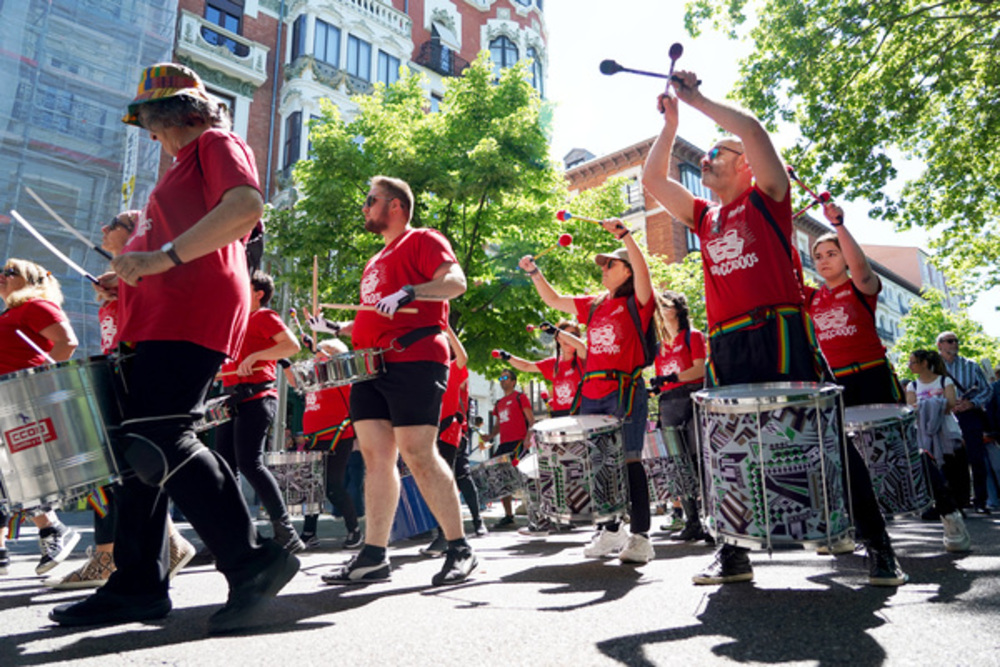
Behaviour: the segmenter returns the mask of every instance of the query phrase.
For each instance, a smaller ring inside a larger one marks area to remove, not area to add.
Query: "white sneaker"
[[[603,527],[593,539],[584,549],[584,556],[588,558],[602,558],[616,556],[624,547],[629,537],[623,526],[620,523],[616,532]]]
[[[622,563],[631,563],[644,564],[655,558],[655,552],[648,537],[643,535],[633,534],[628,537],[625,547],[620,552],[618,557]]]
[[[819,555],[833,555],[853,553],[855,549],[855,543],[853,539],[850,535],[845,535],[829,543],[823,543],[818,546],[816,552]]]
[[[957,510],[950,514],[941,516],[941,520],[944,528],[944,535],[943,540],[946,551],[951,552],[967,552],[971,550],[971,539],[964,522],[961,512]]]

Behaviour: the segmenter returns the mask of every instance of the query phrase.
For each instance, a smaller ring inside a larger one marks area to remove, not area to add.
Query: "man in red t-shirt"
[[[709,99],[700,92],[696,73],[681,70],[672,77],[673,91],[658,96],[658,106],[665,123],[647,158],[642,185],[676,218],[694,231],[701,240],[710,346],[706,385],[717,386],[746,383],[801,381],[815,382],[832,377],[814,342],[803,308],[802,289],[790,240],[792,225],[790,184],[786,168],[763,125],[747,111]],[[720,140],[701,160],[702,184],[718,196],[721,206],[697,197],[678,181],[668,177],[668,167],[679,122],[679,100],[702,112],[732,136]],[[870,584],[893,586],[906,582],[906,575],[899,569],[880,515],[863,512],[864,534],[869,541]],[[753,580],[748,550],[724,544],[710,567],[693,578],[696,584],[718,584]],[[846,470],[852,471],[850,485],[867,497],[871,485],[859,455],[849,446]]]
[[[520,458],[528,432],[534,423],[534,414],[527,396],[522,392],[516,390],[517,376],[515,370],[504,370],[497,379],[505,395],[497,401],[492,411],[494,419],[493,427],[484,439],[490,441],[499,434],[500,444],[490,452],[493,457],[510,454],[514,461]],[[494,525],[494,529],[513,526],[515,522],[512,506],[512,496],[507,496],[501,499],[506,515]]]
[[[386,245],[365,265],[360,288],[362,305],[373,308],[359,311],[353,323],[331,323],[316,315],[309,320],[314,330],[337,334],[350,332],[355,350],[378,348],[384,350],[385,371],[374,379],[354,384],[351,395],[351,415],[366,467],[365,501],[367,521],[365,546],[355,558],[321,577],[329,585],[389,580],[391,574],[386,548],[401,489],[395,461],[401,456],[411,472],[424,499],[441,526],[449,543],[443,568],[431,581],[436,586],[464,581],[479,563],[465,538],[458,495],[452,473],[435,447],[443,393],[447,384],[449,353],[444,331],[447,326],[448,300],[460,296],[466,289],[465,276],[447,239],[435,230],[410,226],[415,199],[407,182],[379,175],[372,179],[364,207],[365,229],[382,236]]]

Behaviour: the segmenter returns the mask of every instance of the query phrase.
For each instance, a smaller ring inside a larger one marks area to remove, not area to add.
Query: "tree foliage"
[[[412,225],[435,227],[449,239],[468,280],[468,292],[451,302],[451,322],[468,350],[471,369],[488,373],[500,364],[489,356],[491,348],[502,347],[519,353],[538,348],[539,340],[524,327],[549,317],[526,276],[516,265],[520,257],[556,244],[561,233],[571,232],[575,242],[568,248],[558,248],[538,261],[549,279],[565,293],[581,293],[600,285],[592,254],[614,248],[617,242],[597,225],[581,221],[557,222],[556,211],[565,207],[568,195],[562,174],[549,159],[540,99],[528,82],[523,64],[507,70],[496,81],[488,54],[481,55],[460,78],[449,79],[439,113],[428,113],[421,78],[406,73],[390,87],[377,85],[373,94],[357,98],[361,111],[347,124],[333,105],[324,105],[321,118],[311,123],[311,158],[297,163],[294,172],[298,200],[290,208],[269,211],[269,232],[283,269],[281,279],[290,285],[297,306],[310,303],[313,255],[319,255],[320,303],[357,303],[363,265],[383,244],[381,237],[364,231],[361,209],[371,176],[383,174],[406,179],[417,198]],[[619,181],[577,196],[571,209],[577,214],[603,218],[624,209]]]
[[[924,295],[926,301],[913,305],[909,313],[904,316],[900,323],[904,333],[896,342],[891,351],[891,355],[897,362],[896,372],[902,377],[912,377],[907,368],[907,361],[911,352],[917,349],[937,350],[936,339],[939,332],[950,331],[956,333],[960,341],[960,355],[976,361],[987,357],[991,362],[991,367],[1000,361],[1000,341],[986,334],[981,325],[962,312],[957,314],[949,310],[943,303],[944,299],[940,292],[932,290]]]
[[[670,264],[660,261],[656,261],[651,264],[654,282],[660,290],[669,289],[684,294],[688,301],[690,326],[705,332],[707,321],[705,307],[704,275],[700,251],[688,253],[682,261]]]
[[[731,38],[748,37],[755,43],[755,51],[741,66],[741,76],[733,95],[773,127],[784,121],[799,126],[802,137],[787,156],[802,177],[813,182],[827,181],[833,194],[874,204],[870,214],[906,229],[914,225],[942,232],[933,242],[955,274],[984,286],[1000,283],[1000,245],[994,241],[1000,224],[1000,94],[1000,4],[994,0],[690,0],[687,6],[686,25],[693,37],[706,25],[727,30]],[[903,161],[924,165],[921,173],[906,179],[901,191],[893,185]]]

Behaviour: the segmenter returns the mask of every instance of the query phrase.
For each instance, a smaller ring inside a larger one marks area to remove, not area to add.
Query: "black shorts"
[[[395,427],[423,425],[437,426],[440,418],[441,403],[448,379],[448,367],[440,363],[424,361],[385,363],[385,372],[374,379],[357,383],[352,386],[350,398],[350,412],[353,423],[368,420],[380,420],[389,421]]]
[[[738,330],[712,337],[710,343],[710,362],[715,373],[715,387],[747,383],[804,381],[809,382],[821,381],[817,366],[817,351],[812,348],[801,314],[787,317],[789,371],[785,373],[779,372],[779,328],[775,319],[771,319],[758,328]],[[710,377],[706,377],[706,386],[711,386]]]

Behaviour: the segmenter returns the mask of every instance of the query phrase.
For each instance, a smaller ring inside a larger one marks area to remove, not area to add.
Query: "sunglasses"
[[[505,381],[513,379],[508,375],[501,375],[503,376],[499,376],[498,380],[501,381]]]
[[[131,233],[134,229],[134,225],[126,222],[121,221],[117,215],[108,223],[107,227],[109,232],[113,232],[115,229],[120,228],[124,229]]]
[[[726,146],[716,146],[709,150],[704,156],[710,161],[714,161],[719,155],[722,150],[725,150],[734,153],[738,155],[743,155],[743,153],[734,149],[730,148]]]
[[[959,342],[957,338],[946,338],[941,340],[942,343],[946,343],[950,344]]]
[[[10,277],[14,277],[21,276],[19,272],[16,268],[12,267],[6,267],[0,271],[0,275],[10,278]]]
[[[367,195],[365,202],[365,207],[371,208],[377,200],[385,200],[390,201],[397,198],[393,197],[381,196],[371,195]]]

